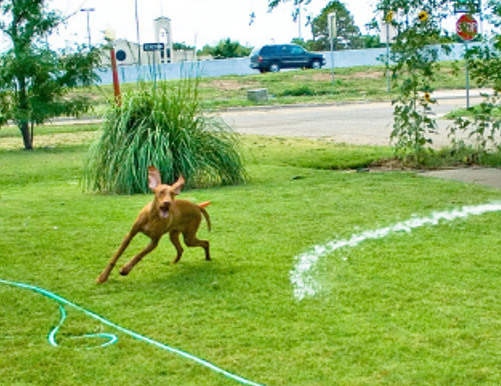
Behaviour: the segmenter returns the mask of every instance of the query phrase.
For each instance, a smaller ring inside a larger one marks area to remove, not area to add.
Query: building
[[[118,66],[137,65],[154,65],[177,62],[190,61],[196,61],[196,55],[195,50],[173,50],[171,20],[166,17],[159,17],[153,21],[155,41],[147,43],[160,43],[156,45],[163,49],[155,50],[144,50],[145,44],[139,45],[124,39],[118,39],[113,42],[115,50],[116,58]],[[102,66],[110,66],[110,57],[106,52],[102,58]]]

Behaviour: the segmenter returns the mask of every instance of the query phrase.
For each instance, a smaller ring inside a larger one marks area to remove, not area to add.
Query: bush
[[[281,94],[281,96],[312,96],[316,95],[316,92],[306,85],[299,85],[301,86],[297,86],[284,90]]]
[[[123,194],[144,193],[148,192],[147,167],[154,164],[160,171],[164,182],[171,183],[182,174],[187,181],[187,187],[199,187],[242,183],[246,179],[238,147],[237,137],[220,118],[205,116],[200,109],[198,95],[198,80],[185,80],[174,85],[165,82],[153,89],[142,84],[138,89],[123,95],[122,106],[112,105],[107,112],[103,126],[103,134],[91,147],[85,161],[83,182],[85,187],[94,191]]]

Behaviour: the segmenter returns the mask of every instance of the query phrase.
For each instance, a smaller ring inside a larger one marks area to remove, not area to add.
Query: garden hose
[[[35,292],[59,303],[59,309],[61,314],[61,318],[57,326],[52,329],[48,336],[49,343],[54,346],[58,346],[56,339],[57,333],[66,319],[66,311],[64,306],[70,307],[85,314],[98,321],[112,328],[143,342],[150,344],[161,349],[178,355],[186,359],[190,360],[208,368],[213,371],[242,384],[256,386],[261,386],[261,384],[251,381],[223,369],[205,360],[183,351],[159,342],[116,324],[52,292],[35,286],[23,283],[0,279],[0,284],[29,290]],[[115,343],[119,338],[113,334],[88,334],[83,337],[97,337],[109,339],[104,343],[99,346],[104,347]]]

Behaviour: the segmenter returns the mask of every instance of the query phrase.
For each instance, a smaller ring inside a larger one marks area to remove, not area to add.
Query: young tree
[[[0,29],[10,40],[11,48],[0,55],[0,101],[2,105],[0,109],[0,124],[4,124],[9,120],[13,120],[18,126],[22,134],[25,150],[33,149],[33,127],[52,117],[64,115],[77,115],[88,110],[90,106],[89,101],[83,97],[69,97],[68,93],[74,86],[94,84],[99,78],[93,71],[99,60],[99,53],[97,49],[84,50],[81,46],[75,51],[58,53],[50,49],[46,39],[63,21],[62,17],[55,12],[47,10],[46,0],[0,0]]]
[[[441,49],[447,52],[451,50],[449,45],[438,46],[434,45],[443,35],[442,21],[454,14],[454,5],[459,3],[446,0],[380,0],[377,7],[384,15],[386,20],[394,25],[400,31],[392,46],[395,62],[392,67],[394,80],[393,85],[400,93],[394,101],[394,122],[392,136],[397,152],[421,163],[430,151],[433,140],[432,134],[436,133],[438,126],[434,117],[429,114],[431,107],[436,101],[432,96],[432,85],[439,68],[438,54]],[[495,92],[494,97],[481,104],[479,113],[473,121],[460,119],[448,129],[454,148],[466,148],[464,140],[456,140],[455,132],[466,131],[468,137],[475,140],[477,153],[488,151],[489,145],[492,149],[500,146],[498,139],[501,132],[501,122],[490,114],[494,108],[499,107],[499,93],[501,86],[499,73],[500,65],[500,56],[499,33],[493,39],[492,44],[486,44],[476,49],[468,49],[465,57],[469,64],[472,76],[479,85],[492,86]],[[488,21],[494,25],[500,25],[501,7],[498,0],[489,0],[483,12],[489,16]],[[461,2],[462,7],[467,7],[472,14],[479,13],[477,0],[466,0]]]
[[[331,13],[336,13],[336,20],[337,34],[338,38],[335,42],[335,49],[344,48],[348,46],[352,48],[360,48],[363,43],[359,27],[354,24],[353,18],[344,4],[338,0],[335,0],[328,3],[321,12],[321,14],[312,21],[312,30],[315,40],[321,44],[319,49],[326,50],[330,49],[328,26],[328,15]]]
[[[230,38],[219,40],[217,45],[213,47],[207,45],[201,50],[200,54],[210,55],[216,59],[224,59],[229,58],[244,57],[249,55],[252,49],[241,45],[238,41],[233,41],[232,42]]]

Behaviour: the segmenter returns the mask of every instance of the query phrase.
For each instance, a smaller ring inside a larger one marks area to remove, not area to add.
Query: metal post
[[[333,39],[330,39],[330,46],[331,56],[332,74],[332,83],[334,86],[335,80],[335,74],[334,57],[334,46]]]
[[[390,27],[388,22],[386,22],[386,33],[387,37],[386,42],[386,64],[387,84],[387,90],[389,94],[391,91],[391,81],[390,74],[389,63],[390,53],[389,55],[390,49],[389,50],[390,42],[389,44],[390,37]]]
[[[301,23],[301,6],[299,6],[298,9],[298,15],[297,13],[298,21],[298,39],[302,40]]]
[[[138,11],[138,7],[137,0],[135,0],[135,9],[136,29],[137,38],[138,52],[138,58],[137,62],[140,67],[141,65],[141,50],[140,35],[139,22]]]
[[[332,77],[332,83],[334,86],[335,80],[335,72],[334,51],[334,39],[336,39],[337,35],[336,14],[335,12],[328,14],[328,23],[329,33],[330,47],[331,55]]]
[[[119,79],[118,75],[116,58],[114,46],[113,48],[112,46],[110,50],[111,60],[112,73],[114,89],[115,103],[119,106],[121,106],[121,96],[119,83]]]
[[[466,85],[466,93],[467,105],[467,109],[471,108],[470,107],[470,91],[469,72],[468,61],[469,60],[465,59]],[[465,41],[465,54],[466,54],[468,49],[467,45],[467,41]]]
[[[121,106],[121,98],[118,75],[116,58],[114,46],[114,41],[116,37],[116,33],[114,29],[108,24],[105,31],[105,37],[110,47],[111,64],[113,81],[114,88],[115,102],[118,106]]]
[[[88,40],[89,50],[91,46],[91,40],[90,21],[90,12],[92,12],[96,10],[93,8],[83,8],[82,7],[81,12],[86,12],[87,14],[87,26]]]
[[[156,59],[157,51],[153,51],[153,73],[154,89],[156,92],[156,80],[157,74],[156,63]]]

